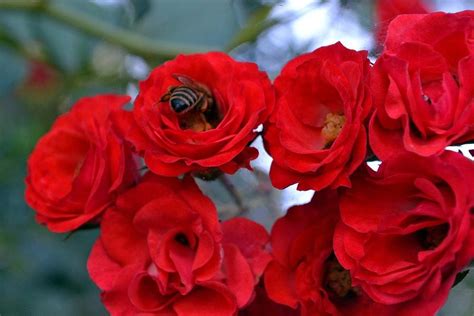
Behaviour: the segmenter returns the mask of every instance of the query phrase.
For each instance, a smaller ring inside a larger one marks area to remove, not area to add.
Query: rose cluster
[[[273,83],[254,63],[238,62],[221,52],[178,56],[153,70],[148,78],[142,82],[132,110],[127,110],[128,96],[102,95],[81,99],[56,121],[49,132],[41,138],[29,159],[25,199],[36,212],[36,220],[54,232],[66,232],[100,225],[100,235],[90,254],[87,266],[90,276],[102,291],[101,300],[111,315],[216,315],[227,316],[286,315],[434,315],[443,306],[458,274],[474,260],[474,163],[460,154],[444,150],[449,145],[474,141],[474,10],[452,14],[441,13],[400,15],[385,30],[383,51],[374,64],[369,61],[367,52],[350,50],[338,42],[290,60]],[[274,223],[270,235],[261,224],[239,216],[222,222],[213,201],[202,193],[193,177],[211,180],[250,166],[259,153],[251,144],[262,134],[265,150],[273,157],[269,179],[278,190],[296,184],[299,190],[316,190],[309,204],[293,206]],[[365,163],[377,157],[383,162],[376,172]]]

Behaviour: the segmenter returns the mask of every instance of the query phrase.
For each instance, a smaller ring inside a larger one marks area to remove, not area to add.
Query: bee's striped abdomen
[[[199,96],[194,90],[190,88],[185,86],[181,86],[174,89],[170,96],[170,104],[173,110],[177,113],[183,113],[188,111],[192,109],[196,105],[199,100]]]

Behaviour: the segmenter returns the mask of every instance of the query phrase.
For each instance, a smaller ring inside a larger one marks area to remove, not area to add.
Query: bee
[[[213,103],[212,95],[208,88],[201,84],[197,83],[189,77],[184,75],[174,74],[173,77],[183,85],[177,86],[171,86],[166,94],[161,97],[160,102],[167,102],[168,100],[171,108],[177,115],[182,115],[195,110],[202,113],[206,112]]]
[[[174,78],[181,83],[181,85],[169,87],[167,93],[161,97],[160,102],[169,102],[169,105],[172,111],[177,114],[180,119],[180,123],[181,127],[186,129],[189,128],[198,131],[204,131],[212,128],[207,116],[213,112],[213,104],[214,102],[211,91],[204,85],[196,82],[194,80],[187,76],[179,74],[173,74]]]

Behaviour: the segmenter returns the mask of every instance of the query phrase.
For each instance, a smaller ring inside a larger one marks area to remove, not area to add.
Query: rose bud
[[[370,122],[369,131],[370,144],[375,154],[383,160],[403,149],[424,156],[440,154],[447,146],[468,141],[474,139],[474,79],[472,75],[474,71],[474,59],[471,46],[474,39],[474,11],[466,11],[454,14],[448,14],[440,12],[424,15],[406,15],[397,17],[389,26],[386,43],[385,51],[375,64],[373,73],[372,90],[376,107]]]
[[[214,315],[231,316],[250,303],[254,296],[254,289],[271,257],[264,249],[270,237],[262,226],[247,219],[233,219],[220,225],[215,207],[210,199],[203,195],[191,177],[187,176],[182,180],[169,177],[161,177],[148,173],[140,184],[121,195],[114,206],[106,213],[101,224],[101,235],[94,246],[88,261],[89,274],[102,291],[102,300],[111,315],[147,314],[166,315]]]
[[[324,190],[316,193],[311,202],[307,204],[290,208],[285,216],[276,221],[272,229],[271,238],[274,259],[269,265],[264,275],[265,287],[270,299],[293,308],[300,308],[302,316],[327,315],[339,316],[346,315],[362,316],[369,315],[388,315],[393,316],[391,307],[375,303],[358,287],[352,284],[349,271],[343,268],[334,255],[333,245],[333,235],[335,227],[339,219],[337,195],[335,191]]]
[[[372,100],[369,90],[369,75],[370,67],[366,51],[360,52],[347,49],[340,42],[297,57],[286,65],[275,82],[277,97],[276,108],[265,127],[264,138],[266,148],[274,159],[271,168],[270,177],[274,186],[281,189],[298,182],[298,190],[332,188],[350,185],[349,177],[365,158],[367,141],[366,130],[363,123],[372,108]]]
[[[472,212],[474,205],[474,163],[457,153],[445,152],[443,155],[427,158],[408,153],[401,154],[383,162],[378,172],[363,169],[353,177],[353,187],[343,193],[340,204],[341,220],[335,231],[334,246],[336,256],[342,266],[350,271],[353,284],[361,287],[373,300],[383,304],[389,304],[398,310],[396,315],[435,315],[445,302],[456,276],[474,257],[474,216]]]
[[[98,95],[100,96],[82,98],[74,105],[69,112],[62,115],[55,122],[50,131],[39,140],[28,161],[28,174],[26,178],[26,187],[25,198],[27,202],[36,212],[36,218],[38,222],[45,225],[53,232],[64,232],[76,229],[87,223],[98,222],[103,212],[114,200],[117,194],[135,183],[139,176],[136,162],[131,150],[117,134],[110,119],[111,113],[118,110],[125,104],[129,102],[129,97],[116,95]]]
[[[250,168],[249,162],[258,156],[258,150],[248,145],[257,137],[256,128],[266,120],[274,105],[274,93],[270,82],[266,74],[259,71],[256,65],[252,63],[237,62],[224,53],[213,52],[204,54],[182,55],[154,69],[148,78],[140,84],[139,94],[134,105],[133,113],[125,113],[121,119],[124,132],[127,138],[143,156],[149,169],[156,174],[166,176],[176,176],[190,172],[205,174],[211,174],[217,171],[232,174],[242,167]]]

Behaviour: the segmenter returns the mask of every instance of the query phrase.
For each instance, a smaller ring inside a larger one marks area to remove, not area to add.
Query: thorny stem
[[[271,184],[268,180],[268,174],[256,168],[252,172],[258,184],[258,191],[265,199],[265,203],[271,218],[275,219],[281,216],[281,211],[276,203],[275,199],[272,194],[272,188],[273,188]]]
[[[243,216],[247,214],[248,214],[249,210],[248,209],[243,202],[243,201],[239,193],[233,184],[228,177],[224,174],[223,174],[217,178],[222,184],[234,201],[240,212],[236,215],[239,216]]]
[[[149,59],[160,57],[167,58],[172,58],[178,54],[183,53],[189,53],[213,50],[219,50],[214,47],[207,47],[191,45],[183,45],[171,43],[165,41],[148,38],[139,34],[113,25],[75,10],[69,9],[62,5],[58,5],[46,0],[0,0],[0,10],[9,10],[32,11],[46,15],[64,24],[69,25],[85,33],[96,37],[101,38],[110,43],[124,48],[131,53]]]

